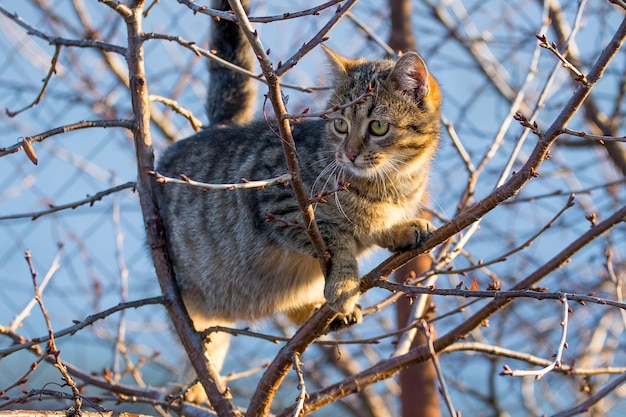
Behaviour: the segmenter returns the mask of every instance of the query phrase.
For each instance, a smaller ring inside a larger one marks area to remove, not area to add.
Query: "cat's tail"
[[[214,61],[209,60],[209,84],[206,107],[208,117],[212,126],[236,124],[240,125],[249,122],[253,117],[256,88],[256,82],[248,76],[236,72],[221,65]],[[209,48],[216,51],[217,56],[249,71],[254,70],[254,57],[251,53],[251,49],[243,33],[236,23],[222,19],[212,21],[211,28],[210,44]],[[213,0],[212,8],[220,10],[230,10],[227,0]],[[247,13],[249,9],[249,0],[244,0],[241,2]]]

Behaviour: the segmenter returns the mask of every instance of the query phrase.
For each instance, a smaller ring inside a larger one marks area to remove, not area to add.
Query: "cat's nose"
[[[346,149],[344,152],[344,153],[348,159],[352,162],[354,162],[358,156],[358,152],[356,150]]]

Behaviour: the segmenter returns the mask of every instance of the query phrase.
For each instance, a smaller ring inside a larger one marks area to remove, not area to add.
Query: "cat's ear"
[[[347,76],[351,60],[347,59],[333,51],[324,45],[321,45],[323,49],[327,56],[329,65],[330,65],[332,74],[335,79],[339,78],[343,78]]]
[[[430,89],[429,77],[429,73],[425,63],[421,57],[416,52],[407,52],[400,57],[393,68],[390,78],[397,89],[407,94],[417,103],[421,102],[429,93]]]

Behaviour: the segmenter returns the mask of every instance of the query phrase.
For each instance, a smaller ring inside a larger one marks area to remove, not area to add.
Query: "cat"
[[[333,82],[328,108],[344,105],[371,91],[361,103],[343,108],[324,119],[300,121],[292,125],[303,180],[311,195],[341,189],[315,205],[315,218],[330,255],[325,279],[311,244],[302,228],[299,209],[290,186],[278,185],[260,189],[206,192],[197,187],[169,183],[153,185],[165,226],[168,249],[185,304],[198,331],[215,325],[232,326],[239,320],[253,321],[278,312],[284,313],[297,324],[301,324],[325,301],[348,322],[359,321],[359,276],[357,257],[376,245],[395,252],[418,247],[434,229],[430,223],[419,216],[426,191],[430,165],[439,143],[441,95],[438,85],[418,53],[406,52],[397,60],[348,59],[325,47]],[[280,139],[269,121],[250,121],[253,98],[252,79],[212,65],[208,109],[212,126],[169,147],[160,158],[157,170],[162,175],[176,177],[183,174],[194,180],[209,183],[233,183],[242,179],[266,179],[287,172]],[[222,57],[250,70],[252,64],[243,34],[234,23],[223,20],[213,23],[213,48]],[[226,333],[211,333],[207,348],[211,361],[219,372],[222,366],[229,344]],[[214,3],[213,8],[228,10],[226,1]]]

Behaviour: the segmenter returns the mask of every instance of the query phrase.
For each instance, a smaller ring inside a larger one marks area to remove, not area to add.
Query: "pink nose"
[[[348,159],[352,162],[354,162],[358,156],[358,152],[353,150],[347,149],[344,152],[344,153]]]

